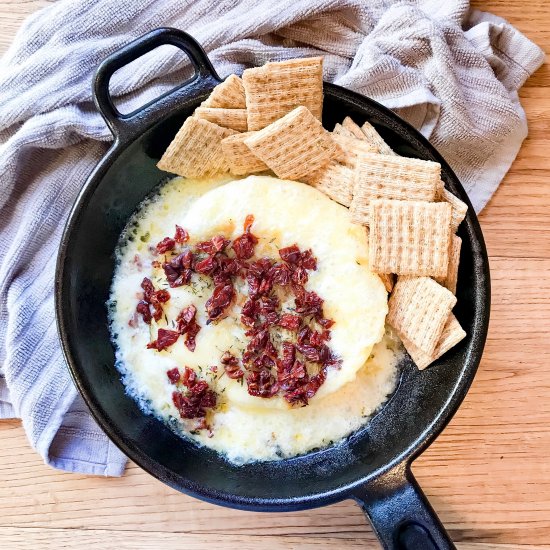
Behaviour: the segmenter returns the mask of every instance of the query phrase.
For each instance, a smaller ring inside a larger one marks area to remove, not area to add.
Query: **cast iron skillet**
[[[167,175],[156,168],[157,161],[185,119],[220,80],[202,48],[189,35],[174,29],[158,29],[136,40],[107,58],[97,70],[94,86],[96,104],[116,138],[110,150],[93,171],[75,203],[63,235],[56,273],[56,312],[64,353],[75,382],[98,423],[122,451],[149,473],[175,489],[216,504],[254,511],[286,511],[317,507],[352,497],[362,506],[384,548],[450,549],[455,547],[411,473],[410,464],[440,433],[464,398],[478,367],[486,337],[489,316],[490,290],[488,260],[479,224],[471,207],[459,233],[463,241],[460,268],[456,315],[469,336],[427,370],[420,372],[410,363],[405,364],[397,391],[370,423],[342,444],[283,461],[233,466],[214,452],[181,439],[155,418],[142,413],[133,399],[127,396],[114,365],[114,352],[108,332],[106,303],[114,267],[114,250],[122,230],[137,205]],[[196,71],[192,80],[130,114],[121,115],[114,106],[107,89],[113,72],[162,44],[172,44],[188,54]],[[325,84],[324,123],[328,129],[348,115],[360,123],[368,119],[399,154],[441,162],[445,185],[469,205],[468,198],[451,169],[432,146],[418,132],[387,109],[367,98],[331,84]]]

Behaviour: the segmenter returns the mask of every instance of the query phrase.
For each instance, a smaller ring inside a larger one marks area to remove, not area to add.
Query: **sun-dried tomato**
[[[154,292],[154,287],[152,282],[149,278],[145,277],[142,281],[141,286],[144,292],[144,297],[145,301],[150,302],[151,298],[155,291]]]
[[[309,339],[311,344],[312,345],[316,347],[323,345],[326,340],[330,339],[330,333],[327,329],[322,332],[316,331],[312,331],[312,332]]]
[[[180,380],[180,374],[179,370],[176,366],[175,368],[168,370],[166,374],[170,382],[170,383],[175,384]]]
[[[189,388],[193,386],[196,382],[197,378],[196,372],[192,369],[186,366],[183,373],[182,380],[183,385]]]
[[[292,283],[303,286],[308,282],[309,277],[306,269],[300,266],[297,266],[292,273],[291,278]]]
[[[218,235],[207,241],[200,242],[196,246],[197,250],[205,253],[211,255],[221,252],[229,245],[230,241],[222,236]]]
[[[277,394],[279,390],[279,386],[276,379],[268,369],[263,369],[259,371],[254,371],[250,373],[246,380],[249,395],[265,398],[270,398]]]
[[[311,399],[317,392],[326,379],[326,367],[322,367],[319,372],[319,373],[311,377],[309,381],[306,386],[306,395],[308,399]]]
[[[145,277],[141,284],[143,291],[143,299],[136,305],[136,312],[141,315],[145,323],[150,324],[152,318],[158,321],[162,316],[163,311],[162,304],[166,302],[170,299],[170,295],[168,291],[162,289],[155,292],[152,282],[149,278]]]
[[[289,264],[301,267],[307,270],[316,270],[317,266],[317,262],[310,248],[302,253],[296,244],[295,244],[288,247],[280,249],[279,252],[281,259]]]
[[[166,237],[156,245],[156,249],[159,254],[163,254],[174,249],[175,247],[176,241],[170,237]]]
[[[196,307],[192,304],[183,309],[178,315],[176,319],[177,329],[180,334],[185,336],[185,344],[188,349],[193,352],[196,347],[196,337],[201,328],[196,321]]]
[[[175,343],[180,335],[179,332],[160,328],[158,330],[157,339],[147,344],[147,349],[155,349],[159,351],[166,349]]]
[[[251,338],[247,346],[247,350],[253,353],[258,353],[262,352],[265,348],[269,340],[269,333],[268,329],[259,327],[259,329],[252,329],[244,333]]]
[[[317,319],[318,323],[324,328],[326,329],[330,329],[334,324],[335,323],[333,320],[324,318],[321,318]]]
[[[307,326],[303,326],[299,331],[297,337],[297,343],[299,344],[303,344],[309,342],[312,330]]]
[[[283,314],[278,321],[278,325],[285,329],[293,331],[297,331],[299,328],[301,323],[301,319],[299,316],[291,314]]]
[[[194,267],[195,271],[200,274],[210,275],[214,270],[217,266],[217,262],[215,260],[214,256],[207,256],[207,257],[197,262]]]
[[[214,391],[207,389],[199,394],[193,394],[186,396],[180,392],[174,392],[172,395],[173,402],[176,407],[177,408],[181,418],[188,419],[202,418],[206,416],[206,409],[216,407],[217,397]],[[206,424],[201,425],[206,428]]]
[[[231,303],[235,295],[235,291],[231,282],[219,285],[215,287],[211,297],[207,301],[205,305],[209,320],[216,320],[222,317],[226,309]]]
[[[301,253],[301,266],[308,270],[317,270],[317,261],[313,254],[311,248]]]
[[[158,302],[162,303],[166,303],[170,298],[170,294],[167,290],[161,289],[159,289],[159,290],[155,292],[155,298]]]
[[[208,383],[202,380],[197,380],[196,372],[188,367],[185,367],[181,380],[183,384],[188,390],[187,396],[180,392],[174,392],[172,396],[174,404],[178,410],[182,418],[192,419],[206,416],[206,409],[216,407],[217,397],[214,391],[210,389]]]
[[[150,324],[152,319],[149,303],[143,300],[139,302],[138,303],[136,307],[136,312],[141,315],[143,319],[146,324]]]
[[[273,266],[270,271],[270,277],[274,285],[286,286],[290,284],[292,280],[292,268],[288,265],[284,263],[280,263]]]
[[[322,317],[322,313],[323,299],[319,297],[315,291],[306,291],[301,287],[294,287],[295,297],[295,308],[297,313],[303,316],[307,316],[310,315],[317,318]]]
[[[224,367],[226,373],[229,378],[234,379],[240,379],[244,376],[244,372],[240,367],[238,359],[229,352],[226,351],[221,358],[221,362]]]
[[[254,250],[255,246],[258,242],[257,237],[252,234],[247,232],[236,238],[233,242],[232,247],[234,251],[237,258],[245,260],[251,258],[254,254]]]
[[[320,351],[315,347],[309,344],[297,344],[297,349],[308,361],[313,362],[320,362],[321,358]]]
[[[175,242],[179,244],[183,244],[188,241],[190,237],[188,232],[183,228],[176,224],[176,229],[174,238]]]
[[[288,247],[282,248],[279,251],[279,255],[283,261],[293,265],[298,265],[301,259],[301,253],[299,247],[295,244]]]
[[[232,248],[234,251],[237,258],[243,260],[251,258],[254,254],[254,250],[255,246],[258,242],[258,238],[250,232],[250,230],[255,218],[251,215],[248,215],[245,220],[244,227],[244,233],[233,241]]]
[[[170,287],[178,287],[191,282],[192,273],[193,253],[188,249],[177,256],[173,258],[168,262],[162,264],[162,266]]]

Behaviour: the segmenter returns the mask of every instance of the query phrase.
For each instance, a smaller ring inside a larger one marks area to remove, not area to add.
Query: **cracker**
[[[248,112],[248,130],[259,130],[287,114],[298,106],[303,106],[309,109],[315,118],[321,120],[323,98],[322,57],[314,57],[267,63],[261,67],[244,70],[242,78],[246,96],[246,105]]]
[[[353,197],[350,209],[352,217],[357,223],[366,223],[369,210],[369,204],[372,200],[380,198],[402,200],[414,200],[431,202],[435,199],[441,168],[439,164],[434,162],[397,156],[384,155],[377,153],[368,153],[360,155],[357,159]]]
[[[417,347],[410,341],[405,338],[403,341],[404,346],[419,370],[423,370],[456,345],[466,336],[466,332],[462,328],[455,316],[451,313],[448,318],[438,341],[432,354],[427,354]]]
[[[245,109],[246,107],[245,92],[242,80],[237,76],[233,74],[229,76],[221,83],[215,87],[210,95],[201,105],[203,107],[236,109]]]
[[[242,133],[232,135],[222,140],[221,144],[223,152],[229,165],[230,172],[235,175],[243,175],[268,170],[267,165],[261,160],[254,155],[244,142],[244,140],[251,136],[252,132]]]
[[[346,136],[344,137],[354,138],[355,136],[348,130],[344,128],[343,127],[340,123],[336,123],[334,128],[332,132],[333,136],[337,135]]]
[[[436,278],[436,281],[443,285],[456,295],[456,291],[461,247],[462,242],[461,238],[452,234],[449,252],[449,263],[446,277],[442,278]]]
[[[300,106],[263,129],[246,138],[244,142],[258,158],[264,161],[267,166],[280,178],[307,181],[314,173],[319,171],[332,160],[343,153],[331,136],[322,126],[321,122],[305,107]]]
[[[336,162],[332,161],[318,172],[307,178],[308,183],[337,202],[349,208],[352,197],[352,192],[354,173],[352,169]]]
[[[451,226],[453,233],[456,232],[460,224],[464,219],[466,215],[468,209],[467,205],[452,193],[446,189],[442,189],[441,200],[448,203],[452,206]]]
[[[380,135],[376,130],[369,122],[365,122],[361,128],[366,137],[368,142],[375,146],[380,154],[387,155],[393,155],[398,156],[386,143]]]
[[[366,142],[367,138],[365,134],[357,124],[348,116],[342,121],[342,127],[347,130],[355,137]]]
[[[456,302],[456,297],[448,290],[429,277],[400,277],[395,285],[389,300],[387,321],[397,332],[400,338],[407,340],[428,355],[433,354],[443,332],[444,327]]]
[[[193,116],[203,119],[223,127],[232,129],[239,132],[247,132],[247,113],[246,109],[234,109],[220,108],[198,107],[195,111]]]
[[[205,120],[194,117],[188,117],[168,147],[157,165],[159,169],[186,177],[205,177],[228,171],[229,167],[222,152],[221,141],[236,132],[233,130],[224,128]]]
[[[369,245],[369,254],[372,270],[377,273],[394,273],[400,275],[446,277],[449,258],[451,207],[448,203],[433,203],[417,201],[405,201],[381,199],[376,199],[370,202],[369,217],[370,236]]]
[[[342,150],[343,154],[338,160],[351,168],[355,168],[357,165],[359,157],[365,154],[374,152],[374,147],[366,141],[357,139],[356,137],[352,137],[342,134],[332,134],[332,137]]]

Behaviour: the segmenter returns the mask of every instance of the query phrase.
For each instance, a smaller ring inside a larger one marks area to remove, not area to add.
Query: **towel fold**
[[[30,442],[50,466],[83,473],[121,476],[126,460],[90,417],[72,382],[62,356],[54,318],[53,286],[55,262],[62,229],[72,204],[91,170],[107,149],[112,136],[92,104],[91,81],[95,68],[106,56],[138,36],[159,26],[172,26],[189,32],[204,46],[221,77],[269,61],[324,54],[324,78],[376,99],[410,122],[436,146],[460,178],[478,212],[485,205],[511,165],[527,132],[527,122],[516,92],[543,61],[544,53],[503,19],[471,9],[467,0],[420,0],[408,2],[344,0],[242,0],[173,2],[169,0],[62,0],[28,18],[0,65],[0,418],[21,417]],[[188,61],[170,47],[161,47],[115,74],[110,88],[124,113],[172,88]]]

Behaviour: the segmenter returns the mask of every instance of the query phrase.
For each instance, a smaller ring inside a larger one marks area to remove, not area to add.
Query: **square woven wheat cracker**
[[[350,131],[344,128],[343,127],[340,123],[336,123],[333,130],[332,131],[333,136],[339,135],[351,138],[355,137]]]
[[[215,87],[210,95],[201,105],[203,107],[236,109],[246,109],[246,103],[244,87],[241,79],[237,76],[233,74],[229,76],[221,83]]]
[[[361,127],[356,124],[348,115],[342,122],[342,127],[347,130],[355,137],[358,139],[366,141],[367,139],[366,135],[361,129]]]
[[[342,155],[342,151],[332,138],[331,134],[324,129],[320,121],[312,115],[306,107],[300,106],[243,141],[257,157],[264,161],[267,166],[280,178],[307,181],[314,173],[319,171],[332,160]]]
[[[253,132],[241,133],[230,136],[221,141],[222,150],[229,165],[230,172],[236,175],[243,175],[268,170],[267,166],[263,161],[256,157],[244,142],[244,140],[251,136]]]
[[[429,277],[407,277],[398,279],[388,303],[388,312],[387,321],[397,332],[400,337],[411,342],[418,348],[428,355],[433,354],[443,331],[446,322],[456,302],[456,297],[448,290]]]
[[[377,273],[394,273],[400,275],[446,277],[449,260],[451,206],[447,203],[433,203],[417,201],[405,201],[382,199],[375,199],[370,202],[369,217],[370,236],[369,245],[369,254],[372,270]]]
[[[247,113],[246,109],[232,109],[220,108],[198,107],[195,111],[193,116],[203,119],[223,127],[232,129],[239,132],[247,132]]]
[[[448,318],[441,335],[432,354],[426,354],[407,339],[403,339],[403,343],[407,351],[417,366],[419,370],[423,370],[456,345],[466,336],[466,332],[463,330],[455,316],[451,313]]]
[[[194,117],[188,117],[168,147],[157,165],[162,170],[186,177],[205,177],[228,171],[229,167],[222,152],[221,141],[230,135],[235,134],[234,130],[224,128],[205,120]]]
[[[449,263],[446,277],[442,278],[436,278],[436,281],[443,285],[456,295],[456,291],[461,247],[462,242],[461,238],[452,234],[449,252]]]
[[[452,207],[451,228],[453,233],[456,232],[460,224],[464,219],[466,215],[468,209],[467,205],[452,193],[446,189],[442,189],[441,200],[450,204]]]
[[[338,158],[340,162],[351,168],[356,168],[359,158],[366,153],[372,153],[376,150],[372,145],[365,140],[361,140],[353,136],[351,137],[341,134],[336,134],[332,133],[332,136],[335,142],[339,145],[343,152],[342,156]]]
[[[272,62],[258,68],[246,69],[242,78],[246,96],[246,105],[248,112],[248,130],[260,130],[299,106],[307,107],[317,119],[321,120],[323,99],[322,57],[313,57],[279,62]]]
[[[366,137],[368,142],[375,146],[377,148],[377,152],[384,155],[393,155],[398,156],[386,143],[380,135],[376,130],[369,122],[365,122],[361,128]]]
[[[368,153],[359,155],[356,162],[355,179],[353,191],[353,198],[350,209],[352,217],[357,220],[367,218],[370,202],[375,199],[381,198],[403,200],[434,201],[437,187],[440,177],[440,165],[434,162],[397,156],[384,155],[377,153]]]
[[[352,190],[354,174],[352,169],[336,162],[332,161],[318,172],[307,178],[308,183],[337,202],[349,208],[352,196]]]

